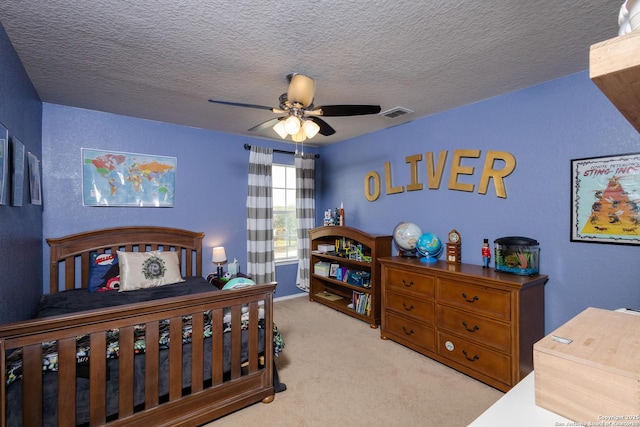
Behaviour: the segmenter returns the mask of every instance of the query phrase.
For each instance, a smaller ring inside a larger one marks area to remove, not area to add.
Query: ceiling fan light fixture
[[[301,126],[300,120],[295,116],[292,115],[287,118],[284,122],[284,128],[289,135],[293,135],[297,134],[300,130]]]
[[[273,126],[273,130],[283,139],[285,139],[288,135],[288,134],[285,128],[285,120],[280,120]]]
[[[303,142],[307,137],[305,133],[304,128],[300,128],[299,131],[291,136],[293,141],[296,142]]]
[[[320,127],[318,124],[311,120],[305,120],[303,123],[302,128],[304,131],[305,135],[308,139],[312,139],[315,135],[316,136],[320,129]]]
[[[288,90],[287,97],[290,102],[299,104],[304,108],[309,107],[313,101],[315,93],[315,80],[305,75],[297,74],[292,74],[290,78],[290,84]]]

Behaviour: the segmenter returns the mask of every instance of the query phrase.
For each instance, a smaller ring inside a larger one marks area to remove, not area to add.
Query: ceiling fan
[[[278,108],[259,105],[224,101],[210,99],[209,102],[234,106],[268,110],[276,114],[282,114],[282,116],[271,119],[252,127],[249,131],[256,131],[271,128],[283,139],[290,135],[294,142],[302,142],[306,139],[311,139],[318,133],[325,136],[333,135],[336,131],[319,116],[329,117],[367,115],[380,113],[381,109],[380,105],[328,105],[316,107],[313,104],[315,93],[315,80],[305,75],[293,73],[286,76],[289,83],[287,92],[280,95]]]

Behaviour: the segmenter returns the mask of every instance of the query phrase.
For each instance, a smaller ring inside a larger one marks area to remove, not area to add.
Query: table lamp
[[[227,259],[225,250],[223,246],[213,247],[212,263],[217,264],[217,275],[219,279],[222,278],[223,273],[222,264],[226,263]]]

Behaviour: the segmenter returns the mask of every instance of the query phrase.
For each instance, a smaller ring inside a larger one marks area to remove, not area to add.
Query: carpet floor
[[[502,392],[392,341],[380,339],[380,329],[372,329],[365,323],[315,302],[310,302],[306,296],[274,301],[274,319],[285,340],[285,349],[276,359],[281,381],[286,384],[287,390],[276,395],[271,404],[258,403],[214,421],[206,426],[343,426],[466,426],[502,396]]]

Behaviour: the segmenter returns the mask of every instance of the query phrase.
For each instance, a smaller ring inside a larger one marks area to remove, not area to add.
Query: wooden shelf
[[[377,259],[383,256],[390,256],[391,250],[392,236],[383,236],[371,235],[350,227],[338,226],[323,226],[310,231],[311,246],[310,269],[311,273],[309,297],[311,301],[317,302],[361,320],[369,323],[372,328],[377,328],[380,323],[380,265]],[[370,287],[355,286],[346,282],[340,281],[333,277],[327,277],[314,273],[314,265],[320,261],[332,264],[337,264],[350,270],[362,271],[370,273]],[[371,262],[368,262],[322,253],[317,250],[319,245],[335,245],[336,240],[343,240],[343,239],[362,246],[367,255],[371,257]],[[371,307],[368,314],[361,314],[350,306],[354,291],[367,294],[371,300]],[[343,298],[334,300],[318,296],[326,292]]]
[[[640,31],[636,31],[592,45],[590,51],[590,77],[593,81],[632,125],[640,132]]]

